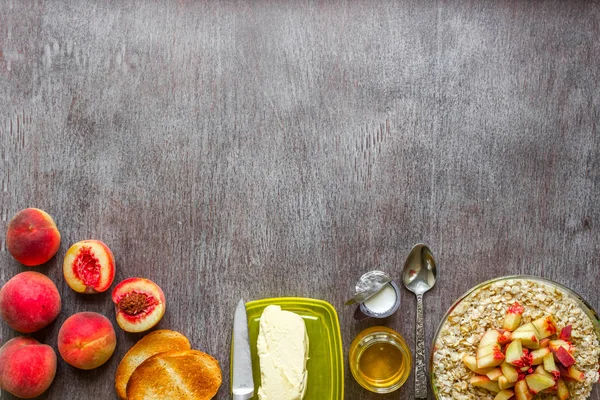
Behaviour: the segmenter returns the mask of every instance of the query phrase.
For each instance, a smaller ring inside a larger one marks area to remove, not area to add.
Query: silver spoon
[[[420,399],[427,399],[427,383],[424,348],[424,329],[423,306],[423,294],[432,288],[436,282],[436,263],[429,247],[424,244],[416,244],[409,254],[405,263],[402,276],[405,287],[416,295],[417,299],[416,351],[415,380],[415,398]]]

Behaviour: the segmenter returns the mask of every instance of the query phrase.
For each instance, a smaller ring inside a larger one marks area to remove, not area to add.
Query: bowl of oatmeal
[[[587,400],[592,390],[593,385],[599,381],[600,337],[600,319],[592,307],[573,291],[564,286],[543,278],[519,275],[498,278],[482,283],[471,289],[459,298],[450,308],[442,320],[434,337],[430,362],[430,381],[437,400],[494,400],[496,393],[487,389],[472,385],[473,377],[486,378],[478,375],[465,365],[465,357],[474,358],[478,353],[480,342],[486,332],[497,329],[502,333],[507,311],[517,303],[522,308],[520,325],[536,323],[551,314],[555,322],[556,329],[553,335],[547,338],[545,347],[550,339],[559,340],[563,328],[569,327],[569,352],[575,360],[573,368],[580,373],[577,380],[564,379],[571,400]],[[559,399],[555,386],[535,394],[534,400],[552,400]],[[508,344],[504,343],[499,345],[505,354]],[[532,373],[536,365],[532,365],[530,370],[522,374]],[[565,374],[565,368],[560,364],[561,374]],[[506,390],[516,391],[515,386]],[[525,348],[525,353],[534,352]],[[519,380],[524,380],[524,376],[519,375]]]

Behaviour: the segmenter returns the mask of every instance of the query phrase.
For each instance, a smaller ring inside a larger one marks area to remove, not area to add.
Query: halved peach
[[[65,257],[63,265],[63,271],[66,282],[74,291],[81,293],[98,293],[106,291],[113,282],[115,274],[115,263],[113,254],[106,244],[97,240],[85,240],[76,243],[69,248]]]
[[[158,285],[150,280],[142,278],[129,278],[118,284],[113,291],[112,295],[112,299],[115,305],[116,316],[116,320],[119,326],[124,330],[128,332],[143,332],[153,327],[160,321],[164,314],[166,309],[164,293]]]

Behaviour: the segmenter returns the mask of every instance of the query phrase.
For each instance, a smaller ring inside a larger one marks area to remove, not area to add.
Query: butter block
[[[261,316],[257,347],[260,362],[261,378],[261,386],[258,391],[258,400],[302,400],[306,391],[307,379],[307,371],[306,366],[308,358],[309,341],[304,322],[300,316],[290,311],[283,311],[280,306],[272,305],[265,308]]]

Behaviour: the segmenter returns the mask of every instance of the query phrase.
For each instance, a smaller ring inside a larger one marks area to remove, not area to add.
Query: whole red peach
[[[36,266],[44,263],[51,259],[59,249],[61,237],[56,225],[52,218],[49,214],[42,210],[34,208],[27,208],[17,213],[9,222],[6,237],[7,249],[17,261],[27,266]]]
[[[40,273],[32,271],[27,271],[18,274],[9,280],[0,290],[0,313],[9,326],[14,329],[21,332],[28,333],[34,332],[50,324],[58,315],[61,309],[61,300],[60,295],[56,286],[48,277]]]
[[[32,338],[22,337],[17,337],[6,342],[0,349],[0,387],[17,397],[29,399],[38,396],[47,390],[53,381],[56,372],[57,360],[55,352],[50,346],[43,344]]]
[[[61,356],[67,363],[77,368],[88,370],[98,367],[106,362],[112,355],[116,347],[116,335],[112,324],[109,319],[100,314],[92,312],[82,312],[73,315],[66,320],[59,331],[58,338],[58,349]]]

